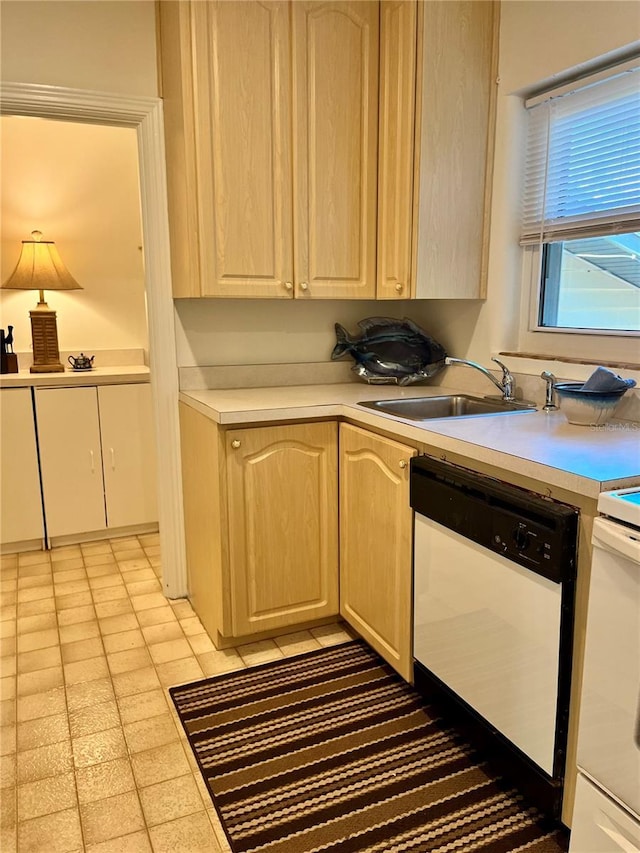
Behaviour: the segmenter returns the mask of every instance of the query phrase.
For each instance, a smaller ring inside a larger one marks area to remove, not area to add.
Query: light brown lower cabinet
[[[338,614],[337,423],[327,422],[222,430],[212,421],[186,405],[180,403],[186,543],[190,595],[196,611],[213,640],[248,636]]]
[[[409,459],[418,452],[413,448],[347,424],[340,424],[340,613],[370,645],[408,681],[412,681],[411,617],[412,565],[412,513],[409,501]]]

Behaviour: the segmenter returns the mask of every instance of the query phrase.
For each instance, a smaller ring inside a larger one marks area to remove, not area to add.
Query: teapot
[[[68,356],[68,360],[74,370],[87,370],[92,368],[95,356],[88,357],[81,353],[76,358],[72,355]]]

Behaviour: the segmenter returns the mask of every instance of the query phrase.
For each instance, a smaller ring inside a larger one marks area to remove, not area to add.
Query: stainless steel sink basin
[[[535,407],[525,403],[509,402],[498,399],[480,398],[461,394],[459,395],[445,395],[441,396],[369,401],[358,403],[362,406],[379,412],[417,421],[430,419],[459,417],[466,417],[484,415],[535,411]]]

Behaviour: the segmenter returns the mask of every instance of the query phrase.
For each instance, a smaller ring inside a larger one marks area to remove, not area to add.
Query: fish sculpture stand
[[[445,366],[446,352],[442,346],[410,319],[401,320],[384,317],[371,317],[359,321],[360,335],[352,337],[340,323],[335,324],[337,342],[331,354],[331,359],[336,360],[348,353],[354,360],[353,371],[363,380],[372,384],[391,384],[406,385],[430,379]]]

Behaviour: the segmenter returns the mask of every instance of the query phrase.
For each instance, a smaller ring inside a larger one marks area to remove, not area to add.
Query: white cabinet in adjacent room
[[[1,510],[0,541],[4,547],[9,543],[22,543],[33,542],[35,548],[44,538],[44,530],[37,451],[31,392],[30,388],[12,388],[0,390],[0,439],[1,445],[0,492]]]
[[[41,471],[48,537],[54,537],[104,529],[106,525],[99,422],[95,387],[36,389],[35,394],[41,461]]]
[[[155,523],[157,519],[156,457],[152,416],[151,392],[149,384],[130,384],[126,385],[107,385],[98,387],[98,399],[103,460],[107,525],[110,528]]]
[[[41,474],[48,539],[153,523],[157,520],[156,502],[155,453],[152,428],[150,386],[146,384],[36,389],[35,394],[40,452]]]

